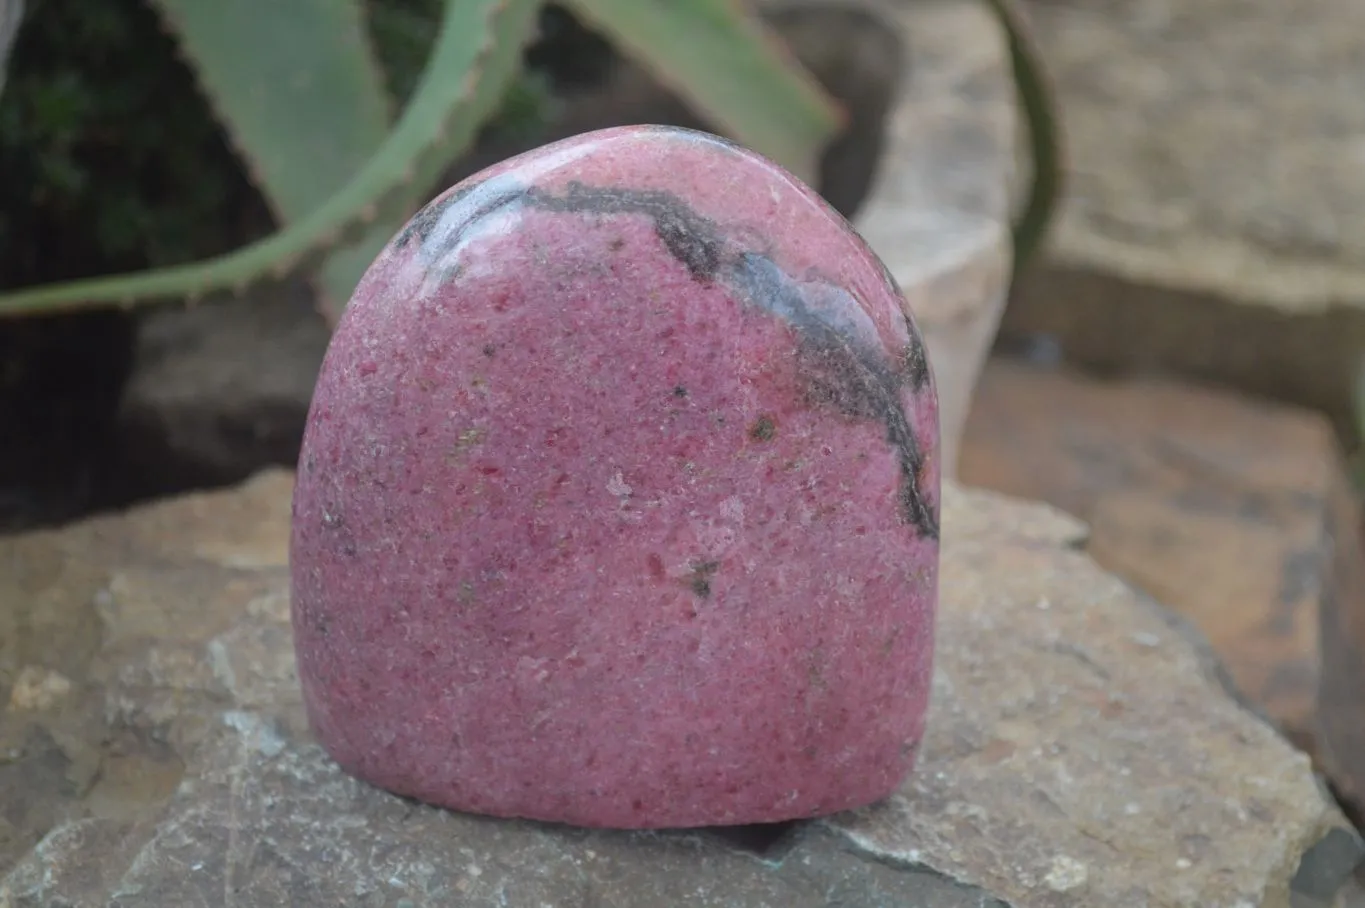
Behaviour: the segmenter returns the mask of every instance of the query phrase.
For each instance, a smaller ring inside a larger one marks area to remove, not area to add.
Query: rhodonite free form
[[[293,617],[299,675],[311,724],[324,747],[348,773],[391,791],[456,809],[593,826],[646,827],[750,823],[813,816],[865,804],[889,795],[912,769],[929,696],[937,583],[939,472],[936,392],[923,344],[888,273],[847,223],[801,182],[758,155],[706,134],[671,128],[629,127],[584,134],[505,161],[452,188],[418,213],[369,268],[333,338],[317,384],[297,475],[292,543]]]

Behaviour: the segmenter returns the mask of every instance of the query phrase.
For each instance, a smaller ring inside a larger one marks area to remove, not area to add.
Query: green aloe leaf
[[[377,215],[374,224],[361,238],[351,245],[341,245],[327,257],[321,272],[322,297],[321,307],[331,322],[336,321],[365,272],[394,235],[417,209],[426,202],[436,180],[465,152],[475,136],[471,134],[463,144],[455,142],[439,144],[417,159],[405,185],[398,188]],[[509,106],[514,104],[523,124],[544,122],[546,109],[552,105],[548,89],[542,87],[535,76],[525,71],[515,71],[503,83],[494,76],[493,88],[504,85],[506,90],[496,106],[496,114],[482,125],[498,125],[498,118],[508,114]]]
[[[129,305],[155,299],[198,296],[218,290],[240,289],[264,278],[282,276],[344,243],[357,225],[372,224],[409,190],[415,175],[429,171],[435,158],[449,159],[467,147],[505,93],[520,68],[522,47],[533,31],[539,0],[445,0],[444,14],[431,55],[420,82],[392,132],[358,172],[322,205],[272,236],[235,251],[204,261],[126,275],[81,280],[0,294],[0,318],[117,304]]]
[[[643,64],[721,132],[779,163],[806,182],[816,183],[821,152],[844,123],[844,113],[754,12],[737,0],[570,0],[573,8]]]
[[[1063,174],[1062,145],[1058,108],[1041,55],[1017,0],[986,0],[1006,33],[1018,99],[1028,130],[1033,173],[1028,196],[1013,225],[1014,257],[1013,273],[1016,277],[1042,248],[1055,218],[1062,190]]]
[[[312,212],[356,174],[382,142],[390,129],[391,111],[382,73],[371,50],[361,2],[353,0],[151,0],[178,38],[183,56],[195,72],[201,88],[249,172],[279,220],[292,223]]]
[[[293,224],[317,209],[360,170],[389,132],[391,113],[384,77],[371,48],[362,3],[355,0],[151,0],[178,37],[185,58],[195,70],[202,90],[280,224]],[[319,274],[324,304],[331,308],[339,296],[343,306],[373,254],[392,230],[381,224],[362,246],[339,250],[327,259]]]

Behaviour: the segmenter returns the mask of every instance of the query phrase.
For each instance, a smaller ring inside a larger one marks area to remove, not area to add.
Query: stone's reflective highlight
[[[630,127],[585,134],[503,162],[443,194],[412,219],[369,269],[333,339],[317,385],[295,485],[292,551],[293,621],[300,678],[313,730],[339,765],[362,780],[401,794],[462,810],[594,826],[649,827],[753,823],[824,814],[869,803],[892,793],[912,768],[929,698],[938,567],[939,466],[936,392],[922,343],[885,269],[848,224],[807,187],[765,159],[709,135],[671,128]]]

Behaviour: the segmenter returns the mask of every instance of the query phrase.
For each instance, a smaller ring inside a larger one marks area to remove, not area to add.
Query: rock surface
[[[1321,414],[1170,380],[1105,381],[994,359],[985,372],[963,442],[962,476],[973,485],[1056,505],[1092,524],[1087,551],[1103,566],[1190,619],[1210,640],[1240,692],[1314,758],[1355,817],[1365,817],[1365,582],[1365,541],[1356,493],[1329,422]]]
[[[1335,533],[1336,545],[1332,565],[1335,591],[1324,600],[1321,614],[1322,673],[1317,702],[1320,737],[1320,756],[1328,774],[1338,789],[1338,797],[1348,806],[1352,820],[1365,825],[1365,696],[1365,575],[1365,562],[1360,553],[1365,550],[1365,524],[1356,485],[1338,476],[1329,519]],[[1361,879],[1365,883],[1365,867]]]
[[[1300,854],[1343,821],[1321,794],[1304,756],[1224,694],[1205,651],[1164,612],[1098,568],[1080,551],[1083,527],[1048,508],[945,486],[942,620],[932,709],[919,772],[889,801],[860,811],[787,827],[780,837],[702,832],[596,832],[451,813],[394,798],[344,776],[307,734],[289,640],[286,561],[291,479],[267,472],[239,489],[178,500],[49,532],[0,540],[0,704],[12,703],[14,679],[59,672],[72,687],[37,709],[0,709],[0,792],[10,867],[0,878],[0,904],[12,908],[124,905],[291,906],[468,904],[652,906],[662,904],[726,906],[921,905],[937,908],[1121,905],[1283,906]]]
[[[945,475],[951,475],[973,383],[999,316],[1010,266],[1007,209],[1015,115],[1006,51],[996,22],[976,0],[935,0],[926,4],[854,0],[812,4],[794,0],[765,0],[762,8],[819,78],[851,107],[852,130],[832,148],[822,167],[821,191],[844,212],[860,207],[854,221],[897,278],[919,319],[935,364],[941,402]],[[293,465],[328,331],[299,282],[261,288],[245,299],[215,300],[188,310],[174,307],[148,315],[140,328],[135,371],[122,403],[121,418],[131,460],[171,489],[191,483],[237,481],[267,463]],[[703,122],[630,60],[617,60],[606,83],[566,93],[561,116],[536,143],[623,123],[666,123],[705,128]],[[447,177],[450,182],[529,147],[525,144],[482,147]]]
[[[1196,3],[1134,0],[1079,4],[1024,0],[1062,108],[1068,159],[1067,198],[1053,237],[1052,262],[1023,282],[1004,322],[1006,332],[1056,332],[1071,357],[1100,366],[1159,366],[1327,410],[1345,423],[1353,372],[1365,343],[1365,180],[1360,179],[1365,134],[1365,5],[1355,0],[1202,0]]]
[[[316,733],[335,760],[362,780],[432,803],[484,813],[621,829],[771,822],[862,806],[894,791],[914,763],[927,707],[937,591],[939,467],[937,399],[924,345],[883,265],[835,211],[796,178],[755,154],[704,132],[649,126],[598,130],[519,155],[474,175],[423,207],[368,268],[336,331],[322,367],[299,460],[292,549],[294,629],[305,701]]]
[[[1326,728],[1365,727],[1365,708],[1341,686],[1330,716],[1319,712],[1318,699],[1325,675],[1336,675],[1352,663],[1325,665],[1321,628],[1337,623],[1337,616],[1365,615],[1365,590],[1351,580],[1365,568],[1365,557],[1342,457],[1330,425],[1323,415],[1172,380],[1106,381],[996,358],[987,366],[968,424],[961,467],[964,481],[1011,495],[1048,502],[1091,523],[1087,551],[1103,566],[1190,619],[1211,642],[1239,690],[1309,753],[1321,758]],[[1346,646],[1361,646],[1343,627]]]
[[[129,463],[148,474],[141,484],[153,488],[183,488],[238,480],[258,466],[296,463],[308,406],[330,333],[302,279],[262,286],[241,299],[215,300],[197,306],[161,308],[143,318],[137,331],[134,369],[119,408],[120,433]]]

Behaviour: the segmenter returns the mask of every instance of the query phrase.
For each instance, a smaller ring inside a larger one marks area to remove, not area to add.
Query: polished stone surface
[[[363,279],[323,364],[301,456],[293,524],[293,621],[304,697],[317,737],[346,771],[389,790],[458,809],[598,826],[639,827],[748,823],[824,814],[887,797],[910,772],[923,731],[931,671],[938,560],[939,475],[937,398],[923,344],[883,266],[853,230],[806,186],[753,154],[700,132],[638,126],[602,131],[547,146],[486,170],[434,200],[404,228]]]

